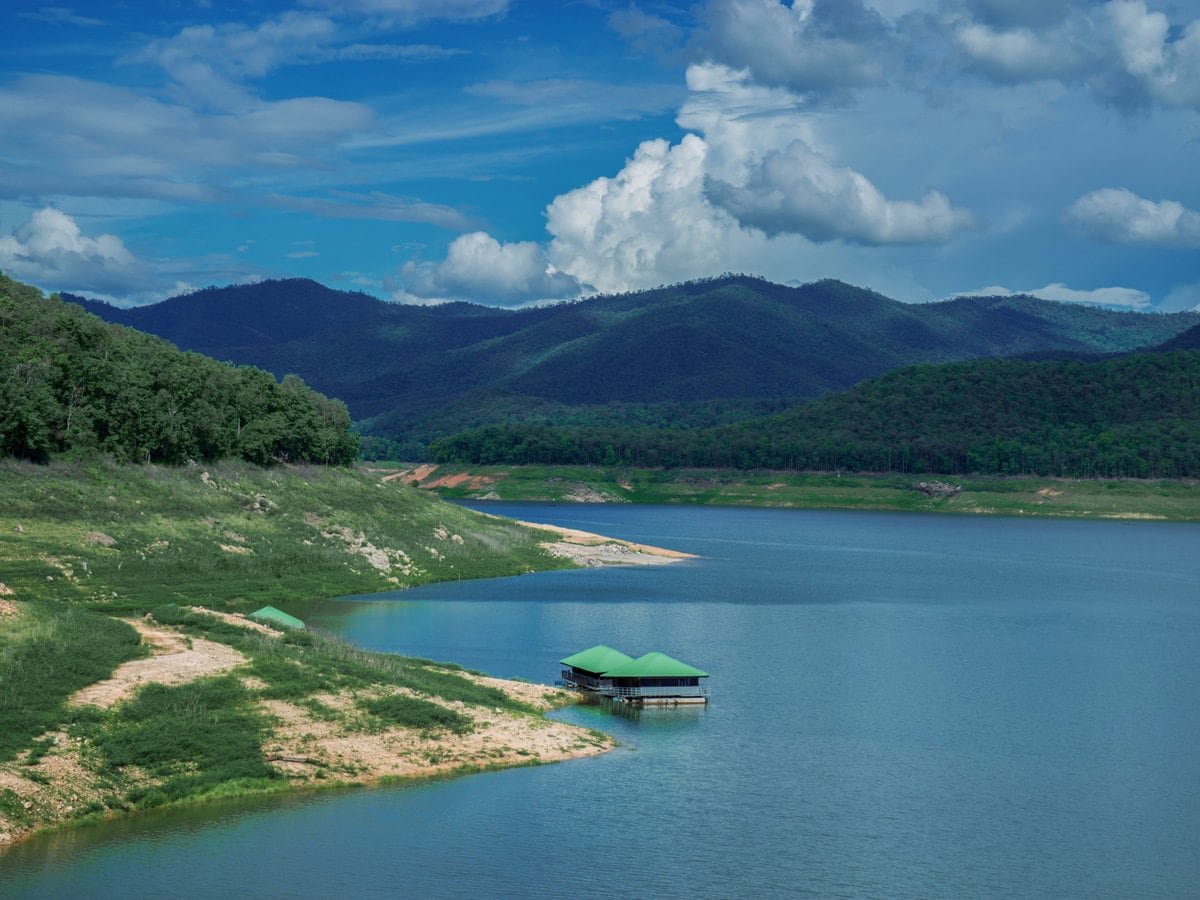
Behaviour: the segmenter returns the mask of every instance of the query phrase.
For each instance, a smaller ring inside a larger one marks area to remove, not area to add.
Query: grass
[[[470,732],[472,707],[534,716],[534,708],[473,680],[456,665],[365,651],[332,637],[299,630],[268,634],[186,608],[199,604],[229,611],[400,588],[436,581],[509,575],[574,565],[545,553],[542,532],[474,512],[364,471],[296,467],[265,470],[238,463],[176,469],[117,465],[96,459],[39,466],[0,460],[0,762],[6,775],[39,787],[32,809],[13,789],[0,789],[0,827],[22,831],[72,819],[95,819],[128,809],[282,789],[297,779],[263,757],[278,722],[265,712],[264,700],[287,700],[336,730],[406,728],[425,734]],[[151,684],[109,709],[67,704],[77,690],[109,677],[120,663],[147,654],[135,629],[113,617],[151,612],[160,623],[240,650],[249,661],[234,673],[175,686]],[[65,775],[45,763],[64,753],[78,770]],[[323,761],[311,778],[335,775]],[[65,729],[70,739],[61,747],[51,733]]]
[[[253,710],[249,693],[238,678],[226,675],[175,686],[148,684],[131,700],[77,728],[75,734],[88,738],[107,766],[120,772],[136,767],[138,780],[126,793],[128,803],[143,808],[207,796],[224,795],[282,777],[263,757],[261,745],[266,726],[265,717]]]
[[[402,694],[394,694],[387,696],[360,701],[360,707],[369,714],[378,718],[387,726],[398,726],[421,730],[447,729],[457,734],[470,732],[473,723],[470,717],[432,702]]]
[[[284,632],[280,639],[233,625],[215,616],[171,605],[153,610],[154,620],[193,635],[228,644],[250,657],[252,674],[268,685],[260,690],[261,697],[298,702],[319,693],[370,688],[382,685],[404,688],[414,693],[447,701],[531,713],[535,711],[497,688],[481,685],[463,675],[461,667],[454,664],[363,650],[337,637],[310,632]]]
[[[439,581],[510,575],[569,565],[539,548],[539,536],[528,529],[438,501],[426,493],[360,471],[301,467],[263,469],[235,463],[178,469],[119,465],[98,461],[37,465],[0,460],[0,570],[5,584],[18,600],[56,599],[80,602],[105,611],[137,612],[172,601],[235,610],[349,594],[369,593]]]
[[[1148,517],[1190,521],[1200,520],[1200,482],[1179,480],[1077,480],[1022,477],[762,472],[537,466],[483,467],[441,466],[426,479],[430,482],[452,474],[468,474],[489,479],[483,489],[468,484],[431,489],[444,498],[473,499],[488,494],[509,501],[567,501],[584,493],[612,502],[750,506],[810,509],[855,509],[1071,517]],[[932,497],[918,490],[918,483],[940,480],[961,487],[961,492],[949,497]]]
[[[120,663],[143,654],[138,635],[129,625],[78,607],[60,603],[22,604],[19,617],[0,620],[0,761],[12,760],[25,749],[39,755],[46,750],[36,741],[47,731],[58,727],[67,719],[66,700],[81,688],[108,677]]]

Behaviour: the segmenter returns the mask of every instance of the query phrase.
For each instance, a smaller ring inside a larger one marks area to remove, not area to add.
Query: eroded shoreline
[[[484,687],[495,688],[524,707],[519,710],[420,696],[454,714],[469,717],[470,727],[459,732],[449,728],[417,728],[371,722],[364,727],[363,700],[418,696],[411,690],[382,683],[364,688],[323,691],[303,700],[263,696],[254,703],[270,724],[261,743],[262,758],[276,770],[278,781],[238,792],[244,794],[425,779],[496,769],[554,762],[603,753],[616,744],[605,734],[544,717],[544,712],[572,703],[572,696],[561,689],[458,671],[454,674]],[[152,786],[154,779],[136,768],[115,772],[86,740],[73,735],[67,723],[42,737],[37,750],[0,765],[0,793],[8,802],[0,808],[0,849],[40,833],[87,821],[111,819],[139,811],[129,804],[113,806],[111,796],[123,786]],[[109,678],[76,692],[67,709],[113,709],[149,684],[177,686],[222,675],[236,677],[251,693],[266,686],[253,673],[251,659],[229,645],[191,635],[144,617],[127,621],[151,650],[150,656],[121,664]],[[193,608],[196,613],[221,619],[241,629],[259,631],[268,640],[283,640],[283,635],[238,615]],[[172,805],[209,800],[201,794]]]

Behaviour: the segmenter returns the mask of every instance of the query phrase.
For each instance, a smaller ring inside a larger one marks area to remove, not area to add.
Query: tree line
[[[1138,354],[1095,362],[991,360],[903,368],[777,415],[718,427],[692,429],[486,426],[432,442],[429,453],[434,461],[479,464],[573,464],[675,467],[964,474],[1022,474],[1065,477],[1200,477],[1200,351]]]
[[[0,275],[0,454],[39,461],[61,454],[105,453],[124,461],[177,463],[238,457],[261,465],[279,461],[343,465],[355,460],[359,445],[345,404],[309,389],[299,377],[287,375],[280,384],[268,371],[220,363],[196,353],[184,353],[160,338],[105,322],[76,306]]]

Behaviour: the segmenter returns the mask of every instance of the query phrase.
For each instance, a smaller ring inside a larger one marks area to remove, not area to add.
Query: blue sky
[[[1009,291],[1144,310],[1194,309],[1200,302],[1200,8],[1196,0],[793,0],[710,0],[693,3],[521,2],[517,0],[301,0],[291,3],[165,1],[157,3],[8,4],[0,16],[6,38],[0,74],[0,270],[37,285],[138,305],[204,286],[297,275],[407,303],[462,299],[504,306],[643,288],[732,270],[786,283],[836,277],[908,301]]]

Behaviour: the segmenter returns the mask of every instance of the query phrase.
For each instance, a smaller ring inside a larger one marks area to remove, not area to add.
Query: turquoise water
[[[562,656],[603,641],[634,655],[656,648],[712,672],[710,707],[619,715],[600,707],[576,707],[558,716],[617,734],[624,747],[602,757],[403,788],[340,792],[165,812],[34,841],[0,855],[1,896],[623,896],[1196,896],[1200,867],[1200,526],[701,508],[488,504],[487,511],[591,530],[701,554],[702,559],[669,566],[550,573],[325,602],[291,612],[370,647],[460,662],[495,674],[550,681]]]

